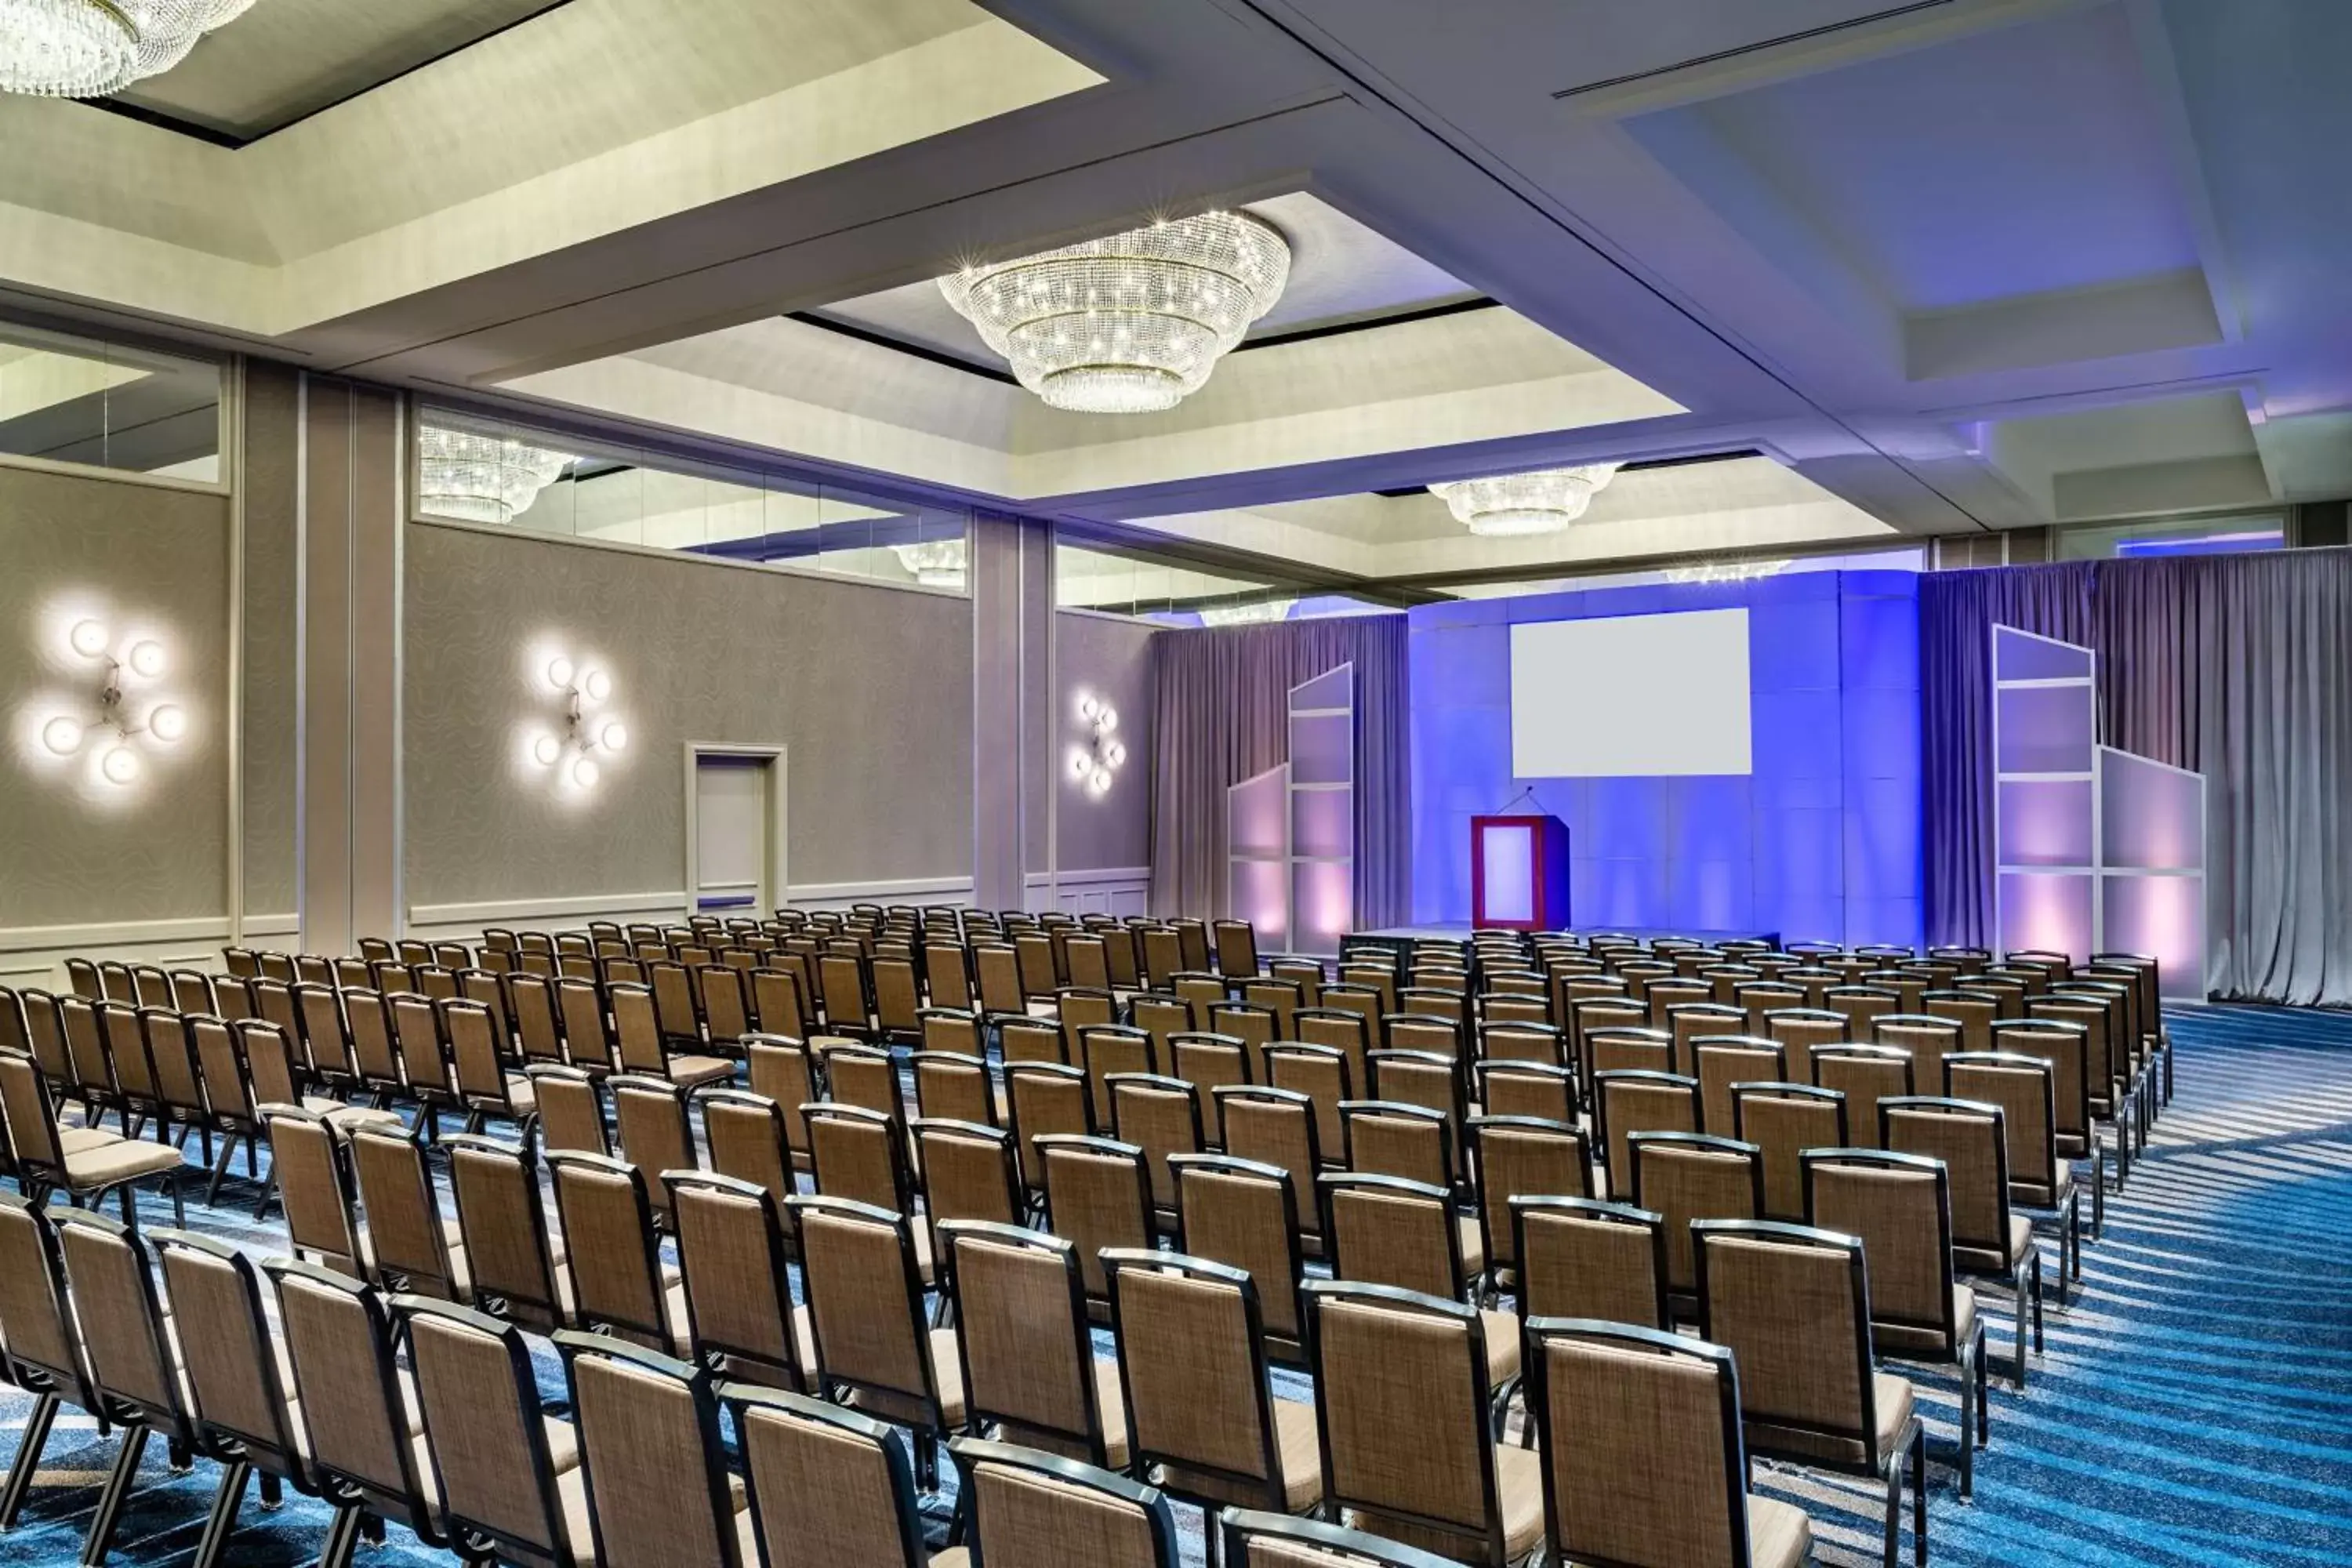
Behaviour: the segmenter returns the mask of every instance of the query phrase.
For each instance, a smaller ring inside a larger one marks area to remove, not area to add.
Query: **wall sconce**
[[[580,668],[566,656],[552,657],[542,672],[547,684],[563,700],[560,730],[542,732],[531,742],[530,753],[536,763],[553,772],[558,780],[583,791],[594,788],[608,760],[625,750],[629,738],[626,726],[618,717],[595,711],[609,700],[614,689],[610,675],[601,668]]]
[[[1078,718],[1086,732],[1084,742],[1070,748],[1070,763],[1074,779],[1096,799],[1105,798],[1111,789],[1115,774],[1123,765],[1127,756],[1124,743],[1116,737],[1119,716],[1111,705],[1089,693],[1081,693],[1077,704]]]
[[[158,680],[165,672],[169,661],[162,642],[142,636],[117,653],[115,630],[97,618],[82,618],[68,627],[66,641],[72,654],[86,661],[103,661],[106,670],[95,699],[95,716],[82,718],[65,713],[50,719],[39,730],[43,746],[60,758],[95,750],[98,775],[110,784],[128,787],[139,779],[144,764],[134,741],[142,735],[158,745],[173,745],[186,737],[188,723],[186,710],[177,702],[157,700],[134,715],[133,701],[124,691],[125,671],[141,681]]]

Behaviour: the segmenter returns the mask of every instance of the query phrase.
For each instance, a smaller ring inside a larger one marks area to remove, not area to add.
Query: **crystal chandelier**
[[[890,546],[905,569],[913,574],[920,585],[961,590],[966,581],[966,543],[962,538]]]
[[[240,16],[253,0],[0,0],[0,91],[47,97],[96,98],[117,92],[139,80],[168,70],[184,59],[199,37]]]
[[[1244,212],[1213,211],[998,264],[971,267],[939,280],[949,304],[972,322],[991,348],[1010,361],[1020,382],[1053,407],[1092,414],[1165,411],[1203,384],[1214,365],[1277,300],[1288,277],[1290,248],[1275,227]]]
[[[1601,463],[1431,484],[1430,490],[1444,500],[1454,517],[1475,534],[1494,537],[1521,536],[1559,531],[1585,513],[1594,494],[1606,487],[1620,465]]]
[[[1217,627],[1278,622],[1286,618],[1296,601],[1288,598],[1274,598],[1247,603],[1203,606],[1200,612],[1203,626]]]
[[[419,426],[418,493],[422,510],[432,516],[467,521],[502,525],[530,508],[540,493],[577,459],[572,454],[531,445],[516,438],[431,426]]]

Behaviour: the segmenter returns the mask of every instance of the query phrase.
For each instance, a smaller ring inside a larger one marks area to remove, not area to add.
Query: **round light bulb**
[[[602,702],[609,698],[612,687],[609,676],[602,668],[590,669],[584,678],[583,689],[586,695],[592,701]]]
[[[597,783],[600,775],[598,766],[590,758],[583,757],[575,762],[571,772],[574,783],[583,789],[591,788]]]
[[[1092,772],[1093,765],[1091,756],[1084,750],[1074,750],[1071,754],[1071,762],[1074,777],[1081,781],[1088,779]]]
[[[616,752],[625,749],[628,738],[625,725],[614,721],[604,726],[600,733],[600,743],[607,750]]]
[[[139,641],[129,649],[127,663],[133,672],[143,678],[152,678],[160,675],[165,667],[164,650],[160,643],[151,639]]]
[[[1094,772],[1090,783],[1090,787],[1097,795],[1107,794],[1111,784],[1111,776],[1108,770],[1097,767]]]
[[[140,763],[137,754],[126,746],[118,745],[107,752],[102,761],[101,767],[104,776],[110,782],[119,785],[128,785],[139,776]]]
[[[110,639],[108,630],[104,624],[95,619],[84,619],[75,624],[70,629],[68,636],[70,647],[78,654],[86,658],[95,658],[104,653]]]
[[[1125,748],[1121,742],[1113,742],[1105,750],[1105,761],[1110,768],[1116,769],[1123,765],[1126,756]]]
[[[1088,696],[1081,699],[1079,705],[1079,711],[1082,718],[1091,721],[1096,717],[1099,710],[1099,705],[1095,698]]]
[[[43,727],[42,735],[45,745],[58,755],[68,755],[79,750],[82,742],[84,731],[82,724],[73,718],[61,716],[51,720]]]
[[[164,704],[156,708],[150,716],[148,727],[158,741],[167,743],[178,742],[186,733],[186,715],[184,709],[174,704]]]
[[[551,686],[560,690],[568,689],[572,681],[574,671],[573,666],[568,658],[558,657],[551,661],[547,668],[546,674]]]
[[[1099,730],[1108,732],[1117,730],[1118,721],[1116,710],[1106,704],[1101,708],[1097,721]]]
[[[562,750],[560,743],[554,736],[542,734],[533,742],[532,753],[536,761],[543,766],[552,766],[560,760]]]

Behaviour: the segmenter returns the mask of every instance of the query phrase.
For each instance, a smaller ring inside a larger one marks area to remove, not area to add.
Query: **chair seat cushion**
[[[68,1184],[79,1191],[180,1169],[186,1163],[180,1151],[169,1145],[116,1137],[76,1151],[63,1150]]]
[[[1277,1398],[1273,1404],[1277,1450],[1285,1489],[1284,1511],[1300,1514],[1321,1500],[1324,1491],[1316,1405],[1309,1402]],[[1155,1466],[1151,1482],[1175,1494],[1244,1508],[1265,1508],[1265,1493],[1227,1478],[1177,1466]]]
[[[1811,1542],[1811,1520],[1801,1508],[1753,1494],[1748,1499],[1749,1558],[1752,1568],[1797,1568],[1808,1560]]]
[[[667,1074],[672,1081],[689,1088],[732,1078],[737,1065],[730,1059],[700,1055],[676,1055],[667,1059]]]

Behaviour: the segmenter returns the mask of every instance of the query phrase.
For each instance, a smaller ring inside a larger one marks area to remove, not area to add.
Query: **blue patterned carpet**
[[[2352,1016],[2310,1011],[2229,1006],[2177,1011],[2178,1095],[2127,1191],[2110,1199],[2105,1239],[2086,1248],[2084,1281],[2071,1308],[2050,1312],[2048,1350],[2022,1398],[1999,1380],[1992,1394],[1991,1447],[1979,1458],[1975,1501],[1960,1503],[1954,1471],[1932,1468],[1931,1561],[1958,1568],[2029,1564],[2313,1568],[2352,1562]],[[23,1523],[0,1540],[0,1568],[71,1563],[115,1447],[82,1416],[62,1414]],[[159,1444],[152,1450],[112,1561],[182,1568],[191,1561],[217,1474],[207,1461],[185,1478],[169,1475]],[[1815,1521],[1818,1561],[1829,1565],[1876,1563],[1880,1524],[1874,1487],[1759,1465],[1759,1488],[1807,1507]],[[327,1518],[319,1506],[294,1497],[268,1516],[250,1499],[229,1560],[265,1568],[314,1561]],[[217,1211],[191,1206],[191,1225],[267,1254],[283,1233],[248,1222],[253,1189],[233,1181]],[[1903,1369],[1916,1381],[1930,1421],[1931,1458],[1949,1457],[1956,1443],[1957,1382],[1928,1370]],[[399,1531],[359,1560],[383,1568],[446,1568],[453,1560]],[[12,1460],[30,1401],[0,1389],[0,1467]],[[1995,1369],[2010,1355],[2007,1306],[1987,1296]]]

